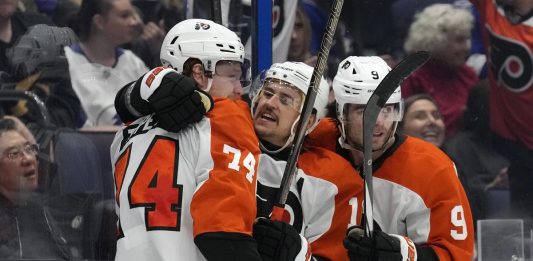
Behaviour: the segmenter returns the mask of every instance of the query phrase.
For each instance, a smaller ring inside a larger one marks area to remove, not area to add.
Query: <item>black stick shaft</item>
[[[365,235],[371,238],[373,229],[373,212],[372,208],[373,200],[373,192],[372,177],[373,173],[372,166],[372,133],[381,109],[385,106],[386,102],[403,80],[419,68],[430,59],[430,54],[427,52],[417,52],[405,58],[391,71],[387,74],[374,91],[366,105],[363,116],[363,151],[364,155],[363,164],[364,182],[365,186],[364,211]]]
[[[322,76],[326,66],[329,53],[333,40],[344,0],[335,0],[332,4],[329,18],[321,43],[319,52],[317,56],[317,62],[314,68],[309,87],[305,98],[301,116],[297,127],[295,137],[291,151],[283,176],[280,187],[281,190],[278,196],[277,205],[280,206],[284,206],[294,177],[296,173],[296,167],[298,159],[303,143],[305,135],[307,122],[310,117]]]

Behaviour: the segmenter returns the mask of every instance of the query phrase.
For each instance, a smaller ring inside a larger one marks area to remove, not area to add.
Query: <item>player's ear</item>
[[[192,77],[200,88],[204,90],[207,86],[207,78],[205,75],[205,73],[203,67],[201,63],[196,63],[198,64],[193,65],[192,70]]]
[[[316,121],[316,113],[312,113],[309,118],[306,126],[306,130],[308,130],[313,126]]]

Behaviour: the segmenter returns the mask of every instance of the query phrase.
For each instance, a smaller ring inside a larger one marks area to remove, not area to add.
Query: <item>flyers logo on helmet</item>
[[[347,61],[342,65],[342,69],[346,69],[352,64],[348,61]]]
[[[205,23],[196,23],[195,26],[195,30],[201,30],[199,29],[208,30],[210,27],[210,25]]]

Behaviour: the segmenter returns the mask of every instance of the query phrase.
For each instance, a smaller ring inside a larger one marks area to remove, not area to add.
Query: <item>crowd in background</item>
[[[528,225],[533,216],[533,146],[533,125],[530,112],[533,107],[533,5],[529,1],[501,0],[497,6],[490,0],[438,0],[426,1],[404,0],[381,0],[377,1],[345,1],[334,43],[330,54],[326,76],[331,80],[341,59],[353,55],[379,55],[392,67],[407,55],[420,51],[430,51],[433,58],[401,85],[404,100],[403,119],[398,129],[401,133],[425,140],[440,148],[453,160],[468,197],[475,220],[497,217],[522,218]],[[39,128],[50,130],[65,128],[77,130],[98,127],[121,126],[122,122],[114,108],[115,95],[124,85],[141,77],[150,69],[160,65],[159,54],[165,34],[173,25],[186,18],[185,1],[173,0],[160,1],[138,0],[0,0],[0,97],[2,114],[16,117],[29,125],[40,145],[44,136]],[[330,1],[299,0],[295,8],[290,33],[283,36],[291,39],[286,47],[287,61],[299,61],[314,66],[321,39],[327,20]],[[230,1],[233,8],[226,20],[227,27],[236,31],[244,43],[249,37],[250,6],[243,1]],[[70,259],[83,256],[76,250],[66,248],[55,231],[39,231],[38,236],[43,237],[51,235],[58,248],[51,252],[45,251],[46,247],[36,248],[34,255]],[[510,211],[504,215],[490,212],[488,194],[495,190],[510,191]],[[26,145],[36,143],[15,132],[11,121],[2,120],[0,128],[0,148],[4,148],[5,132],[25,142],[20,155],[6,154],[11,159],[36,152]],[[47,110],[50,117],[44,120],[37,105],[12,95],[12,90],[36,94]],[[194,17],[211,18],[211,1],[195,1]],[[4,251],[2,244],[14,243],[0,235],[0,258],[14,258],[16,254]],[[4,192],[4,178],[0,178],[0,203],[10,199]],[[274,9],[283,12],[284,1],[275,0]],[[4,176],[6,164],[2,158],[0,162],[0,177]],[[505,13],[510,21],[497,20],[496,13]],[[43,169],[30,157],[28,166]],[[242,18],[236,20],[232,12],[242,12]],[[39,205],[39,216],[49,214]],[[0,215],[0,226],[9,222]],[[43,186],[44,179],[33,181]],[[44,152],[52,158],[52,149]],[[27,210],[21,209],[12,218]],[[97,257],[109,258],[106,253]],[[510,34],[502,36],[501,30]],[[330,95],[330,104],[335,96]]]

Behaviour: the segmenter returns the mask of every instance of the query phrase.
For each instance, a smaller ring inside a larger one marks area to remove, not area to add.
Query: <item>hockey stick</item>
[[[222,26],[222,19],[221,4],[221,0],[212,0],[212,7],[213,21],[218,24],[221,24]]]
[[[364,151],[363,168],[365,189],[364,202],[364,209],[365,233],[367,237],[371,237],[373,230],[373,214],[372,205],[373,197],[372,174],[372,136],[373,130],[380,112],[389,98],[395,90],[401,83],[406,78],[429,60],[430,56],[429,52],[417,52],[405,58],[392,70],[387,74],[374,91],[365,107],[363,115],[363,145]]]
[[[329,53],[335,33],[344,0],[335,0],[332,4],[328,21],[321,43],[320,50],[317,56],[317,62],[315,66],[305,98],[301,116],[295,132],[295,137],[280,186],[280,191],[273,208],[271,219],[274,220],[283,221],[284,206],[293,180],[296,173],[296,167],[298,159],[303,143],[305,135],[307,122],[311,115],[313,107],[320,84],[321,79],[326,66]]]

